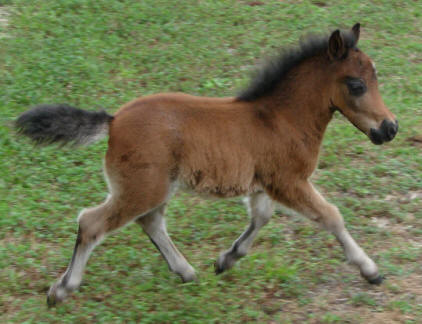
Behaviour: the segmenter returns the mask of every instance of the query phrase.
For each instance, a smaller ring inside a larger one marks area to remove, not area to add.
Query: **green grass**
[[[0,323],[93,323],[128,323],[369,323],[417,323],[422,317],[422,199],[411,199],[410,193],[422,193],[422,146],[409,139],[422,133],[422,3],[417,1],[372,1],[367,3],[346,1],[262,1],[252,7],[251,1],[180,1],[160,0],[126,1],[84,0],[38,1],[10,0],[0,2],[0,10],[9,12],[8,25],[0,24]],[[67,102],[85,109],[106,108],[110,113],[134,97],[158,92],[179,91],[208,96],[227,96],[235,94],[248,79],[248,71],[264,56],[283,46],[296,43],[300,36],[309,32],[326,32],[338,27],[349,27],[359,21],[362,25],[360,47],[376,61],[383,100],[399,118],[401,130],[394,141],[381,147],[372,145],[369,140],[342,117],[337,115],[327,131],[314,181],[327,198],[339,207],[353,236],[377,262],[388,279],[384,285],[374,288],[361,280],[357,270],[346,264],[342,251],[333,237],[287,211],[279,211],[259,235],[250,254],[225,275],[215,277],[212,264],[220,252],[228,247],[249,222],[239,199],[209,201],[181,193],[171,203],[168,214],[169,231],[177,245],[198,272],[200,282],[183,284],[170,272],[159,254],[137,226],[131,225],[107,238],[94,252],[89,262],[81,290],[59,307],[48,309],[45,304],[46,290],[65,268],[71,256],[77,228],[75,219],[80,209],[100,203],[107,193],[101,170],[106,142],[75,150],[54,147],[36,148],[13,133],[12,121],[30,106],[41,103]]]

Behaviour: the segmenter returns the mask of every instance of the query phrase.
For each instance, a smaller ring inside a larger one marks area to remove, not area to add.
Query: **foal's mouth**
[[[372,128],[371,127],[369,137],[374,144],[379,145],[383,144],[384,142],[388,142],[392,140],[394,138],[398,131],[398,122],[397,120],[393,122],[385,119],[382,123],[380,127],[378,129]]]

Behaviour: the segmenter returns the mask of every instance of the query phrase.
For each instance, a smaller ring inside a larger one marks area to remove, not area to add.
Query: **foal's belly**
[[[222,175],[210,174],[205,171],[196,170],[196,171],[181,174],[178,179],[179,187],[181,190],[197,194],[201,196],[225,198],[248,195],[262,190],[261,186],[254,180],[253,174],[245,174],[237,173],[234,171],[230,174]]]

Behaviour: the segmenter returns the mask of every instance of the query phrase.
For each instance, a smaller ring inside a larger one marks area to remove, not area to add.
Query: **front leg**
[[[274,206],[273,202],[266,193],[261,192],[250,195],[246,200],[247,208],[251,218],[250,225],[232,245],[230,249],[222,253],[215,263],[215,269],[217,275],[231,268],[235,263],[239,259],[246,255],[260,229],[269,222],[271,216],[274,210]]]
[[[377,267],[373,260],[369,258],[359,245],[355,241],[345,227],[343,218],[337,207],[327,202],[317,190],[313,187],[311,183],[306,181],[298,181],[295,186],[288,189],[288,192],[284,192],[273,195],[276,200],[290,208],[300,213],[323,226],[324,228],[333,233],[344,249],[346,256],[350,263],[356,265],[360,270],[361,275],[371,284],[380,284],[384,278],[379,275]]]

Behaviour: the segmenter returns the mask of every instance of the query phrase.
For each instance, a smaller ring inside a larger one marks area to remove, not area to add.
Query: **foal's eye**
[[[349,92],[352,96],[360,96],[364,94],[366,92],[367,88],[365,84],[361,79],[355,78],[347,78],[346,80],[346,84],[348,88]]]

